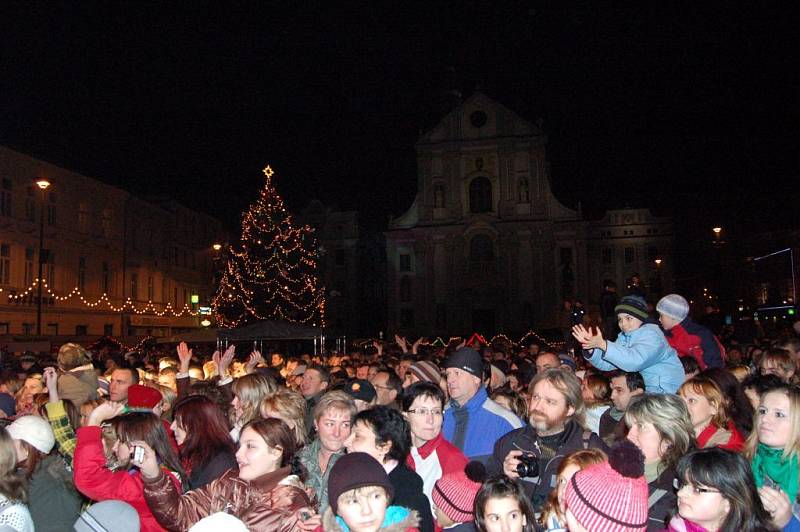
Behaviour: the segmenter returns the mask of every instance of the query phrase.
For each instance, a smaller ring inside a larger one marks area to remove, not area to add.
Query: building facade
[[[214,243],[227,240],[220,221],[167,199],[145,200],[120,189],[0,146],[0,336],[24,337],[36,334],[40,224],[43,216],[43,289],[41,334],[47,336],[70,337],[155,335],[161,336],[200,327],[199,306],[207,305],[213,290]],[[34,183],[42,178],[51,185],[43,191]]]
[[[418,192],[409,210],[391,222],[386,234],[387,286],[387,318],[389,330],[424,335],[465,333],[474,330],[486,333],[525,331],[532,327],[554,327],[563,299],[580,299],[590,304],[598,302],[603,279],[615,280],[623,294],[626,280],[637,272],[647,284],[654,279],[660,292],[671,287],[672,228],[669,220],[656,218],[644,209],[611,211],[600,221],[585,220],[580,212],[562,205],[552,193],[546,153],[546,138],[540,128],[478,91],[444,117],[442,121],[417,142]]]
[[[341,336],[377,336],[385,324],[386,279],[385,244],[381,234],[367,230],[359,223],[358,213],[354,211],[338,211],[324,205],[318,200],[314,200],[300,213],[302,221],[314,227],[320,246],[320,272],[326,291],[326,327],[329,334]]]

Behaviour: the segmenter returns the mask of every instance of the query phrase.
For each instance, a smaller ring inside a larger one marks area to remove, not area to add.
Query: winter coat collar
[[[440,433],[433,439],[427,442],[420,447],[417,447],[417,451],[421,458],[426,459],[436,450],[444,439],[444,438],[440,430]]]
[[[417,512],[398,506],[389,506],[386,511],[386,515],[384,521],[379,530],[381,532],[404,532],[410,529],[414,529],[418,527],[419,519]],[[342,519],[333,514],[333,510],[329,507],[325,512],[323,516],[323,530],[326,532],[351,532]]]
[[[459,405],[453,400],[450,401],[449,406],[454,409],[464,409],[469,412],[471,412],[481,408],[484,403],[488,398],[488,395],[484,386],[482,384],[473,397],[467,401],[466,405]]]

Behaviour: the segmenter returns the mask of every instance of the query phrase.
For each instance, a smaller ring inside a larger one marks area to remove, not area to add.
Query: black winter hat
[[[482,356],[476,351],[468,347],[463,347],[452,353],[445,363],[443,368],[456,368],[467,372],[480,379],[483,379],[484,362]]]
[[[333,512],[337,514],[338,499],[342,494],[355,489],[368,486],[379,486],[385,489],[390,503],[394,495],[394,489],[383,466],[369,454],[361,452],[347,454],[338,459],[332,468],[328,480],[328,491],[329,503]]]
[[[650,319],[648,307],[646,301],[642,297],[634,295],[623,296],[615,307],[615,314],[625,313],[635,317],[646,323]]]

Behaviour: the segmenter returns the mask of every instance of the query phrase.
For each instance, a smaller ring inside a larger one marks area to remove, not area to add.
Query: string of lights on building
[[[113,304],[105,292],[98,299],[91,301],[85,297],[77,286],[65,295],[58,295],[49,287],[46,281],[42,279],[42,289],[48,296],[58,302],[66,301],[72,298],[77,298],[88,308],[94,309],[104,305],[114,312],[121,312],[125,311],[140,315],[151,314],[161,317],[168,316],[180,317],[185,315],[198,316],[200,312],[192,309],[187,303],[180,311],[173,308],[172,303],[168,302],[162,310],[158,310],[154,302],[150,301],[143,307],[137,308],[130,296],[119,307]],[[35,279],[33,283],[21,293],[8,295],[8,302],[17,302],[23,300],[38,288],[39,279]]]

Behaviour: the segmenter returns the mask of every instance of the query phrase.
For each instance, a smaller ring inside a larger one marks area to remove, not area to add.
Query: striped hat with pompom
[[[568,484],[565,493],[565,506],[585,529],[594,531],[617,532],[646,531],[648,520],[648,486],[644,474],[644,458],[640,450],[631,442],[626,440],[610,449],[608,462],[591,466],[576,473]]]

